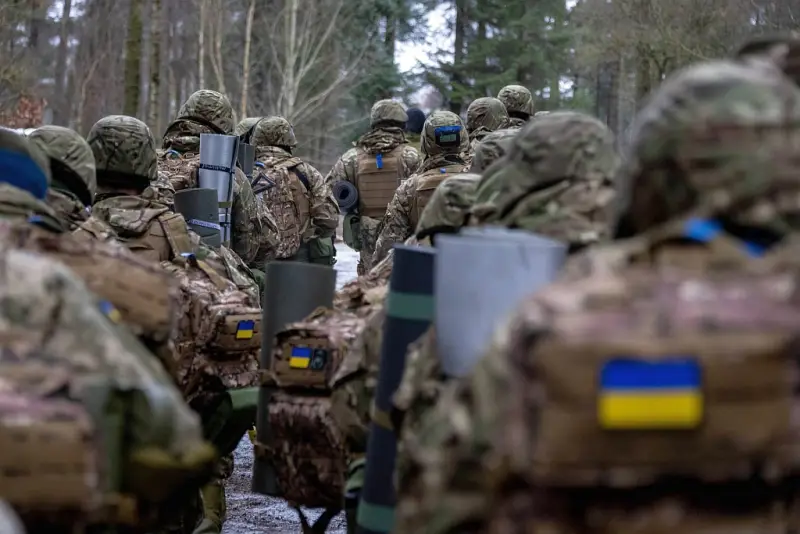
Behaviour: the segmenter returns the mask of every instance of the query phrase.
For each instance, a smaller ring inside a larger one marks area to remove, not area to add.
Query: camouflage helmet
[[[118,115],[113,115],[101,119],[93,125],[87,137],[88,143],[92,150],[96,163],[98,184],[117,187],[145,188],[157,178],[157,157],[155,140],[150,130],[145,123],[133,117]]]
[[[470,171],[479,175],[493,163],[505,155],[513,137],[519,133],[519,129],[503,129],[489,133],[476,145]]]
[[[776,65],[797,84],[800,85],[800,35],[796,32],[781,34],[754,37],[742,45],[734,56],[743,62],[762,61],[767,61]]]
[[[534,114],[533,118],[541,117],[545,116],[551,113],[550,111],[546,111],[542,110],[544,111],[539,111]]]
[[[262,117],[249,117],[240,121],[236,126],[234,130],[234,135],[242,137],[241,136],[248,132]]]
[[[178,113],[178,119],[190,120],[193,118],[202,120],[213,125],[222,133],[229,134],[233,132],[234,128],[234,118],[232,105],[227,97],[216,91],[203,89],[195,92],[191,95],[181,107]]]
[[[45,197],[51,180],[51,172],[48,158],[45,153],[23,136],[9,129],[0,128],[0,181],[26,191],[42,201]]]
[[[431,156],[443,154],[457,154],[465,149],[465,144],[468,140],[462,120],[459,116],[449,111],[439,111],[433,113],[427,118],[423,130],[423,136],[421,142],[421,150],[425,156]]]
[[[430,199],[423,210],[416,231],[416,236],[420,240],[438,233],[456,231],[465,225],[470,210],[475,200],[476,190],[480,178],[478,174],[463,173],[453,175],[443,181],[434,191]]]
[[[771,226],[780,231],[790,231],[782,216],[794,219],[800,212],[800,183],[797,179],[797,148],[800,137],[800,90],[777,69],[767,62],[747,64],[731,61],[714,61],[693,66],[673,74],[655,93],[633,123],[624,172],[621,176],[619,200],[616,213],[615,232],[620,237],[637,234],[692,213],[702,212],[714,217],[723,216],[740,224]]]
[[[61,185],[77,196],[80,201],[86,206],[91,206],[97,188],[95,162],[92,150],[82,136],[73,130],[64,127],[52,125],[48,125],[37,128],[27,137],[48,156],[51,162],[51,172],[55,188]]]
[[[503,103],[507,110],[509,115],[527,119],[534,114],[534,106],[532,94],[526,87],[519,85],[509,85],[502,88],[496,97]]]
[[[382,123],[399,123],[401,127],[405,127],[408,117],[402,105],[399,103],[389,99],[385,99],[377,102],[372,106],[370,114],[370,126],[373,128]]]
[[[475,206],[472,211],[472,224],[494,224],[515,228],[521,228],[574,244],[586,244],[607,236],[609,207],[613,194],[613,181],[619,165],[614,136],[605,124],[593,117],[579,112],[566,111],[552,113],[530,122],[511,139],[505,157],[490,167],[483,175],[478,187]]]
[[[490,132],[507,126],[509,118],[508,112],[501,101],[492,97],[483,97],[475,100],[470,104],[467,110],[467,118],[466,125],[471,137],[480,130]]]
[[[297,142],[295,136],[293,126],[285,118],[278,116],[271,116],[262,119],[257,122],[250,139],[251,144],[257,147],[269,146],[278,147],[285,147],[291,149],[297,146]]]

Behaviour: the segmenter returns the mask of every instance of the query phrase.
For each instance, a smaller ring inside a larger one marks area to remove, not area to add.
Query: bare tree
[[[245,39],[243,57],[242,79],[241,90],[240,115],[243,118],[247,116],[247,110],[250,70],[250,52],[252,37],[252,29],[256,4],[255,0],[250,0],[247,14],[245,32]]]

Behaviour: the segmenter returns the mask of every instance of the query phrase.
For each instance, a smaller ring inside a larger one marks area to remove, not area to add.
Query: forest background
[[[692,62],[724,56],[750,36],[800,29],[800,0],[187,0],[0,0],[0,124],[17,128],[36,127],[45,122],[68,126],[84,134],[98,118],[121,113],[140,117],[160,136],[188,95],[202,87],[228,94],[238,117],[279,114],[293,122],[299,141],[298,153],[324,172],[367,127],[370,105],[380,98],[394,98],[426,110],[445,108],[463,115],[469,102],[481,96],[493,96],[507,83],[521,83],[534,91],[537,110],[582,109],[600,117],[623,139],[635,111],[650,90],[672,71]]]

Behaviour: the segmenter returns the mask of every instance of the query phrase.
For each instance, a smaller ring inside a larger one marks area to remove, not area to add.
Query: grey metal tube
[[[260,365],[262,370],[270,368],[272,351],[275,335],[288,324],[302,320],[319,306],[332,308],[336,284],[336,272],[332,267],[298,262],[269,262],[265,270],[265,289],[263,302],[262,343]],[[252,491],[263,494],[276,496],[280,494],[273,466],[263,459],[256,456],[254,460],[252,483]],[[261,443],[268,443],[270,439],[268,408],[272,389],[263,385],[260,389],[257,420],[257,440]]]

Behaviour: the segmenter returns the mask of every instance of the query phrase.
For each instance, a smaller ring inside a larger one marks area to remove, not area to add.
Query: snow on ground
[[[226,485],[228,511],[222,534],[254,534],[258,533],[293,534],[301,532],[300,522],[295,511],[287,506],[284,501],[252,493],[250,489],[253,458],[252,444],[246,436],[240,443],[235,453],[235,470]],[[337,289],[356,277],[356,267],[358,260],[358,254],[341,242],[337,242],[337,262],[335,266],[337,273]],[[327,532],[331,534],[345,534],[346,528],[343,513],[331,522]],[[309,520],[314,521],[322,510],[316,510],[305,513]]]

